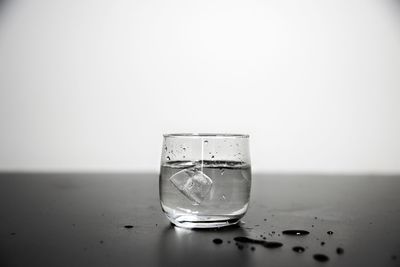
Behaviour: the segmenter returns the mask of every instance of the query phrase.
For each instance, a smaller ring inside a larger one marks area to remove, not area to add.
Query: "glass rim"
[[[228,133],[170,133],[168,134],[163,134],[164,137],[169,137],[180,138],[178,137],[187,138],[249,138],[249,134],[240,134],[232,133],[234,134]]]

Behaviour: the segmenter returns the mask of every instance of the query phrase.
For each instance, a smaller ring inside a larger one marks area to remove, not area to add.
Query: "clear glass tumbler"
[[[228,226],[237,223],[244,215],[247,210],[250,196],[251,182],[251,174],[249,144],[249,136],[240,134],[164,134],[159,182],[160,201],[162,209],[168,218],[174,225],[187,228],[208,228]]]

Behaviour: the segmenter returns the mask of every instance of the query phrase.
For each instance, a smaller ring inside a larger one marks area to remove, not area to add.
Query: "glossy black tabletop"
[[[107,173],[69,174],[30,174],[2,173],[0,177],[0,266],[400,266],[400,176],[345,176],[323,175],[253,175],[250,208],[239,226],[209,230],[190,230],[173,227],[162,213],[158,196],[158,175],[134,173],[118,174]],[[262,244],[236,242],[234,237],[245,236],[263,240],[281,242],[283,246],[269,249]],[[309,235],[301,236],[283,235],[282,230],[307,230]],[[314,254],[323,254],[329,258],[325,263],[314,259]],[[292,250],[296,245],[305,248],[303,254]],[[214,244],[214,238],[222,239],[222,244]]]

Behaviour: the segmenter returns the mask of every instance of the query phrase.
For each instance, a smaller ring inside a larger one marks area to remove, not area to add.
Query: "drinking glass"
[[[159,189],[161,206],[168,219],[176,226],[187,228],[206,228],[221,227],[235,224],[243,217],[247,210],[249,202],[251,185],[251,174],[249,144],[249,135],[239,134],[164,134],[159,182]]]

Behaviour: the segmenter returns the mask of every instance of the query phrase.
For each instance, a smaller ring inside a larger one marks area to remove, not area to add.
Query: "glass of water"
[[[168,218],[174,225],[187,228],[208,228],[228,226],[237,223],[244,215],[248,209],[251,185],[251,174],[249,144],[249,136],[240,134],[166,134],[163,141],[159,187],[161,205],[162,209]]]

